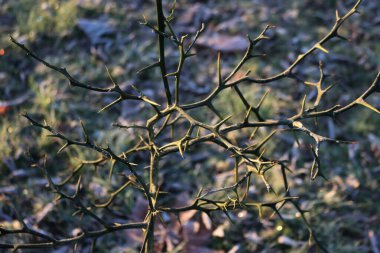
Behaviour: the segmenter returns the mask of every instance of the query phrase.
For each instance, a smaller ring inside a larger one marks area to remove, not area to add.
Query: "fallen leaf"
[[[234,246],[227,252],[230,253],[237,253],[239,251],[240,247],[240,245],[238,244]]]
[[[207,230],[211,230],[212,228],[212,222],[210,218],[206,213],[202,212],[201,216],[202,218],[202,222],[203,224]]]
[[[198,45],[211,48],[217,51],[226,52],[230,52],[245,51],[247,48],[249,44],[247,38],[242,36],[236,35],[233,36],[224,34],[216,33],[212,33],[214,34],[206,34],[202,36],[198,39],[197,44]]]
[[[193,216],[197,213],[197,210],[190,210],[188,211],[182,212],[180,215],[180,219],[181,223],[185,224],[189,221],[190,221]]]
[[[192,4],[189,8],[186,8],[184,13],[182,14],[181,15],[181,19],[177,22],[181,25],[189,25],[197,27],[199,27],[202,22],[205,22],[211,18],[213,14],[212,10],[211,10],[206,6],[199,3],[194,3],[196,4]]]
[[[346,180],[346,184],[353,188],[358,188],[360,186],[360,182],[359,181],[355,176],[351,175],[350,175],[346,178],[345,182]]]
[[[101,18],[103,19],[96,20],[82,19],[78,19],[77,24],[80,30],[82,30],[90,40],[90,41],[92,45],[103,44],[110,42],[110,39],[105,37],[107,35],[112,35],[115,33],[115,29],[107,22],[106,18]]]
[[[223,238],[225,234],[224,231],[224,227],[225,226],[221,225],[219,226],[214,230],[212,234],[214,237],[218,237]]]
[[[286,236],[283,235],[278,238],[278,243],[281,244],[287,245],[293,247],[298,247],[302,246],[303,242],[294,240]]]

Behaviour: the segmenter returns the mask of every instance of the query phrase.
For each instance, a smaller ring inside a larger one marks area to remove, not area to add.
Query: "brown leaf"
[[[180,215],[180,219],[181,223],[185,224],[189,221],[190,221],[192,217],[196,214],[197,210],[190,210],[188,211],[182,212]]]
[[[201,23],[206,21],[212,17],[212,11],[206,6],[199,3],[195,3],[195,4],[190,5],[190,7],[186,8],[184,13],[180,15],[182,16],[181,17],[178,21],[180,25],[184,25],[189,26],[189,25],[197,27],[200,26]]]
[[[234,35],[234,36],[223,34],[218,33],[215,33],[211,34],[206,34],[199,38],[197,42],[197,44],[202,46],[211,48],[217,51],[226,52],[233,52],[242,51],[246,50],[249,44],[247,38],[246,38],[242,36]]]
[[[202,212],[201,216],[203,225],[204,225],[207,230],[211,230],[212,228],[212,222],[210,218],[206,213]]]
[[[225,234],[224,231],[224,227],[225,226],[221,225],[219,226],[214,230],[212,234],[213,236],[223,238]]]
[[[281,244],[287,245],[293,247],[297,248],[301,246],[302,246],[303,242],[300,241],[296,241],[286,236],[283,235],[278,238],[278,243]]]

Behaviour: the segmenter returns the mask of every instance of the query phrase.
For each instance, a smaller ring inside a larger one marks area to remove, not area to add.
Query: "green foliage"
[[[63,1],[55,0],[22,0],[18,1],[12,1],[8,7],[8,11],[15,14],[20,32],[22,34],[27,34],[32,41],[38,34],[43,34],[50,37],[54,37],[58,35],[66,33],[71,30],[72,30],[75,25],[77,11],[76,1],[72,0]]]

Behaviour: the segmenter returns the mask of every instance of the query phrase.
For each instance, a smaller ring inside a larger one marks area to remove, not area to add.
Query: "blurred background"
[[[27,111],[38,120],[44,119],[59,130],[77,139],[81,137],[79,119],[83,121],[91,137],[101,144],[107,143],[117,151],[123,151],[135,143],[139,132],[112,127],[112,123],[139,124],[152,115],[151,109],[139,103],[123,102],[99,114],[97,111],[115,99],[112,95],[104,95],[76,88],[70,88],[66,79],[32,59],[9,41],[10,34],[48,62],[67,68],[75,78],[99,87],[109,87],[111,83],[107,76],[105,65],[123,89],[133,92],[131,84],[135,85],[149,97],[164,104],[162,84],[157,70],[137,74],[138,70],[157,60],[157,44],[155,35],[146,27],[139,24],[145,18],[155,23],[155,1],[131,0],[0,0],[0,225],[7,227],[19,227],[14,211],[6,204],[9,199],[21,208],[22,214],[30,224],[61,237],[78,234],[79,224],[86,221],[71,215],[76,210],[67,202],[53,202],[54,196],[45,188],[46,182],[41,171],[31,166],[32,161],[40,161],[47,154],[49,171],[57,181],[67,177],[81,159],[97,159],[95,153],[74,146],[57,155],[60,142],[46,137],[46,133],[32,127],[20,114]],[[349,111],[335,121],[328,119],[306,122],[310,128],[326,136],[347,140],[354,140],[357,144],[343,145],[323,144],[320,154],[324,173],[329,180],[309,181],[309,172],[313,158],[308,147],[309,140],[299,135],[299,146],[291,134],[281,134],[267,145],[266,153],[276,158],[289,160],[293,173],[289,177],[292,195],[300,196],[302,207],[311,211],[307,216],[321,242],[332,252],[380,252],[380,208],[378,204],[380,197],[380,116],[364,107]],[[248,44],[246,36],[256,37],[267,24],[276,25],[269,33],[270,39],[259,44],[256,53],[266,55],[249,61],[242,70],[242,74],[251,69],[251,76],[264,77],[280,72],[327,33],[335,22],[335,10],[342,14],[352,6],[355,1],[321,0],[282,0],[190,1],[178,0],[174,16],[175,32],[194,34],[204,21],[206,28],[194,49],[197,56],[191,58],[184,67],[181,87],[184,101],[190,102],[206,96],[215,85],[217,51],[222,54],[222,74],[227,75],[241,58]],[[214,215],[212,225],[208,218],[197,213],[185,213],[181,219],[184,228],[179,225],[175,217],[167,217],[168,226],[159,233],[157,245],[164,252],[308,252],[308,232],[295,210],[284,206],[283,213],[287,226],[268,211],[260,221],[255,212],[238,211],[232,214],[233,225],[222,214]],[[380,68],[380,9],[378,1],[363,1],[359,15],[354,15],[345,23],[340,31],[349,41],[334,39],[325,45],[329,53],[315,52],[295,70],[300,79],[306,81],[317,81],[319,77],[318,62],[322,60],[327,77],[324,87],[336,84],[321,103],[321,109],[336,104],[345,105],[364,91],[371,84]],[[231,181],[233,159],[215,150],[202,147],[197,152],[191,151],[185,157],[175,156],[165,162],[161,171],[162,190],[170,192],[166,200],[170,203],[188,203],[202,185],[208,188],[220,187]],[[296,113],[305,93],[312,102],[316,92],[301,81],[285,79],[266,85],[244,84],[240,87],[253,104],[270,88],[269,94],[262,107],[265,118],[275,119]],[[105,199],[125,172],[123,168],[116,168],[116,177],[108,180],[109,164],[86,168],[83,195],[96,202],[97,197]],[[118,219],[137,220],[144,217],[145,205],[140,195],[133,191],[126,191],[112,206],[112,214]],[[99,239],[96,252],[135,252],[141,240],[139,233],[121,232]],[[227,89],[217,99],[215,106],[225,116],[233,113],[239,117],[244,117],[244,106],[237,102],[237,94]],[[261,182],[254,179],[250,194],[260,200],[273,199]],[[177,48],[168,41],[166,50],[169,73],[177,67]],[[191,113],[202,119],[208,119],[212,115],[207,109]],[[373,106],[380,108],[379,94],[368,99]],[[280,192],[282,182],[276,179],[277,173],[269,177]],[[51,252],[73,252],[73,246],[66,246]],[[88,251],[90,243],[85,241],[79,248],[80,253]],[[25,240],[25,238],[0,238],[0,242]],[[164,1],[165,11],[170,11],[172,1]],[[264,129],[259,135],[266,136],[272,129]],[[136,161],[144,161],[145,157],[135,157]],[[109,215],[107,210],[99,215]]]

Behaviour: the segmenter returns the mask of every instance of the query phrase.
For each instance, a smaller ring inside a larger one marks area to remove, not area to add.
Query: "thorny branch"
[[[27,114],[23,114],[33,125],[51,132],[49,136],[65,142],[59,152],[71,146],[79,146],[94,150],[100,154],[100,158],[92,161],[82,161],[62,183],[54,183],[50,176],[47,168],[43,168],[51,190],[58,195],[60,199],[67,199],[77,205],[80,212],[97,221],[104,228],[94,231],[88,231],[74,237],[59,239],[37,231],[27,226],[18,214],[22,228],[13,230],[0,228],[0,236],[15,234],[29,234],[39,238],[38,242],[14,244],[0,244],[0,248],[9,248],[16,251],[23,248],[44,248],[76,243],[91,239],[95,240],[102,235],[126,229],[144,229],[145,234],[141,252],[154,252],[154,228],[156,217],[162,213],[178,213],[190,210],[196,210],[208,213],[221,210],[229,217],[229,210],[244,209],[250,210],[255,207],[261,217],[263,207],[269,207],[282,219],[280,209],[289,202],[300,212],[311,238],[322,251],[327,252],[316,236],[297,202],[298,197],[290,195],[287,179],[287,162],[273,159],[265,154],[264,145],[282,131],[297,131],[309,136],[315,143],[310,147],[314,160],[309,176],[314,179],[318,176],[324,177],[320,167],[319,149],[322,142],[351,143],[324,137],[310,130],[301,121],[308,118],[335,117],[359,105],[364,106],[380,114],[380,111],[365,101],[372,94],[380,91],[380,71],[367,90],[347,105],[336,105],[326,110],[318,110],[320,102],[332,86],[322,89],[325,79],[322,62],[319,66],[321,78],[316,82],[304,82],[317,89],[317,96],[312,107],[307,108],[305,95],[298,113],[278,119],[265,119],[261,113],[261,106],[269,91],[269,89],[255,106],[248,101],[238,86],[243,83],[266,84],[285,78],[296,78],[292,71],[316,50],[327,53],[326,44],[333,38],[345,39],[339,34],[339,27],[357,11],[362,0],[358,0],[350,10],[341,17],[337,10],[335,23],[327,34],[310,48],[300,55],[282,72],[266,78],[253,78],[248,71],[245,76],[232,81],[247,61],[261,55],[253,53],[257,44],[269,38],[266,32],[274,26],[268,26],[254,39],[248,36],[249,45],[241,60],[224,79],[221,73],[221,56],[219,52],[216,64],[217,81],[215,89],[205,98],[190,104],[181,104],[181,75],[185,61],[193,55],[191,51],[197,40],[205,28],[203,24],[185,49],[185,43],[190,39],[188,35],[180,36],[176,34],[172,25],[174,6],[168,17],[165,16],[161,0],[156,0],[157,22],[156,26],[145,20],[141,23],[157,34],[158,48],[158,61],[140,70],[140,72],[159,67],[168,105],[164,108],[148,98],[133,85],[138,95],[128,94],[113,80],[107,69],[108,74],[113,85],[109,88],[102,88],[83,83],[75,78],[64,68],[51,64],[11,37],[12,42],[34,59],[51,69],[64,75],[72,86],[103,93],[115,93],[119,95],[118,99],[103,108],[100,112],[124,100],[136,100],[150,104],[156,113],[144,125],[127,125],[113,124],[117,127],[143,130],[144,134],[136,145],[119,154],[115,154],[110,147],[102,147],[90,139],[82,122],[84,141],[74,140],[59,132],[47,123],[39,123]],[[222,148],[235,158],[235,184],[206,191],[200,189],[192,204],[181,207],[166,206],[161,203],[158,178],[160,169],[160,161],[169,154],[178,153],[183,157],[190,148],[209,142]],[[83,203],[78,196],[81,183],[81,169],[88,164],[98,164],[111,162],[110,179],[113,172],[112,168],[118,163],[126,168],[133,176],[112,192],[107,200],[100,204],[95,204],[92,208],[109,208],[116,198],[127,188],[134,187],[143,193],[148,203],[148,212],[144,221],[138,223],[112,224],[100,217]],[[281,168],[284,183],[285,195],[268,202],[255,202],[248,195],[251,177],[256,176],[263,181],[268,190],[273,190],[266,177],[266,172],[277,167]],[[246,116],[242,122],[232,122],[231,117],[221,117],[212,102],[226,88],[233,88],[246,110]],[[252,139],[258,128],[277,128],[260,142],[245,146],[238,145],[229,137],[229,133],[244,129],[253,129]],[[176,72],[166,73],[165,40],[171,41],[178,47],[179,57]],[[188,127],[185,135],[176,140],[162,143],[158,140],[165,129],[173,127],[180,121],[185,121]],[[199,109],[205,105],[221,119],[218,123],[210,124],[197,120],[189,114],[189,110]],[[149,153],[149,177],[144,176],[140,166],[132,163],[129,159],[135,153]],[[69,196],[61,188],[74,178],[78,178],[75,195]],[[174,95],[171,92],[168,76],[174,76]],[[252,112],[258,121],[251,121]],[[223,195],[225,199],[214,197],[216,194]],[[244,170],[244,175],[238,172]],[[229,197],[229,193],[235,197]]]

